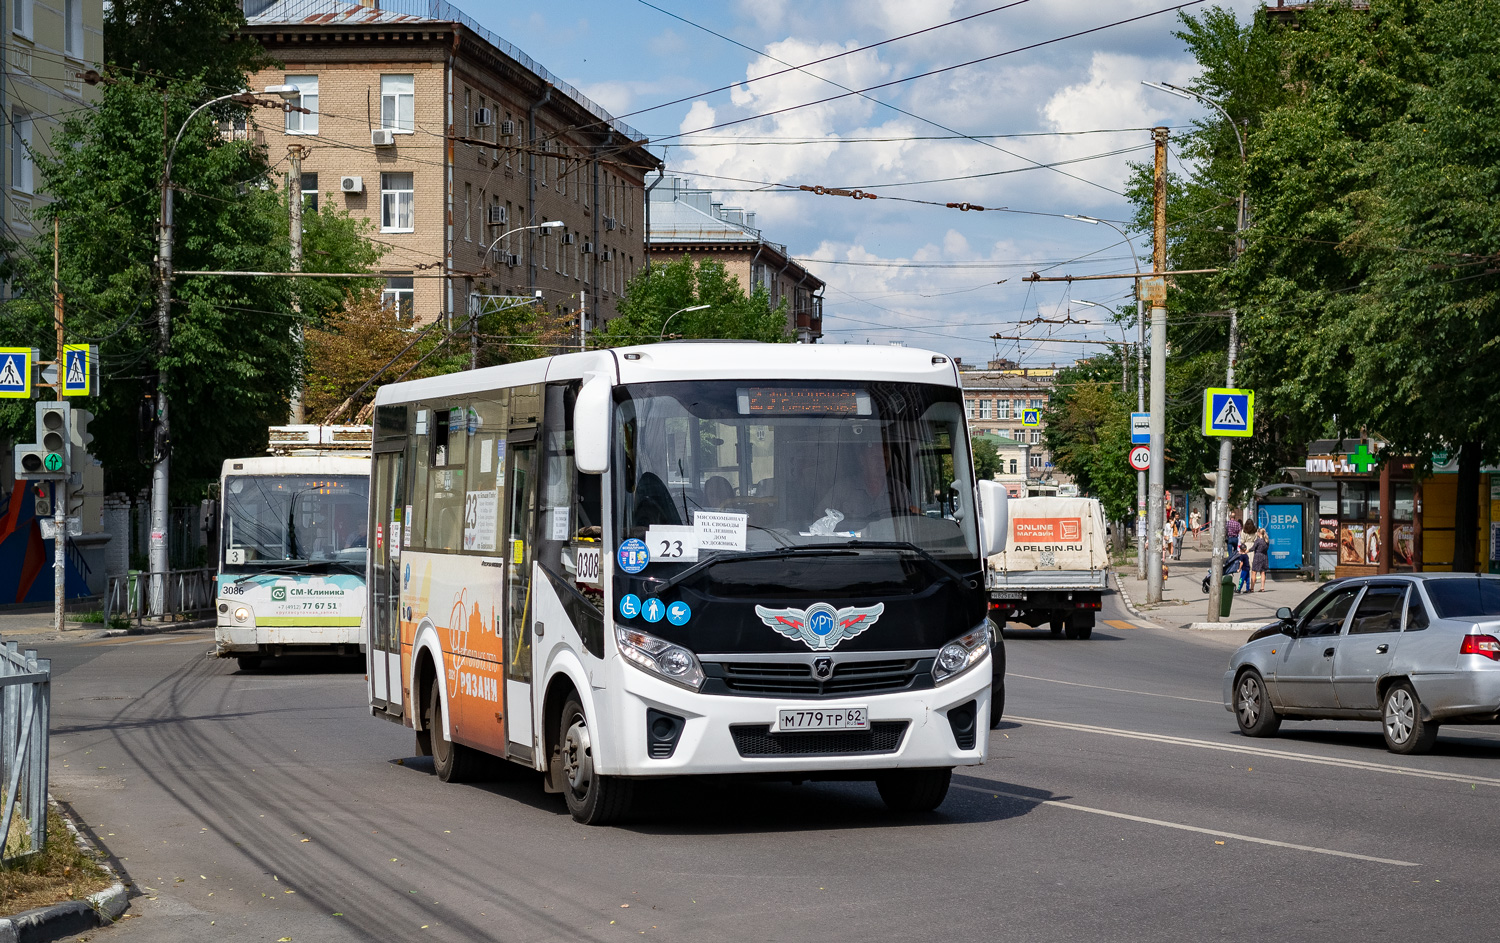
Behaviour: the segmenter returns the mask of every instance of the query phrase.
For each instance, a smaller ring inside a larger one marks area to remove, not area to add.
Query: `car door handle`
[[[1388,644],[1379,644],[1375,650],[1377,654],[1383,654],[1387,653],[1388,649]]]
[[[1328,647],[1323,652],[1324,657],[1333,657],[1335,653],[1335,647]]]

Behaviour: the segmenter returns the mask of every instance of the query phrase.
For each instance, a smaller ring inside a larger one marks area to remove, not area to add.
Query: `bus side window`
[[[467,498],[464,505],[463,550],[476,553],[491,554],[502,551],[500,536],[504,529],[502,494],[505,480],[503,466],[505,458],[508,423],[507,392],[502,390],[489,399],[472,401],[469,405],[469,424],[471,431],[466,471]]]
[[[431,437],[431,467],[428,474],[428,494],[426,544],[428,550],[457,551],[463,547],[464,511],[469,419],[467,405],[460,403],[433,410],[434,424]]]
[[[428,405],[414,407],[414,434],[408,447],[407,465],[410,470],[410,481],[405,497],[410,513],[403,512],[402,542],[405,549],[425,550],[426,510],[428,484],[430,473],[430,438],[433,410]]]

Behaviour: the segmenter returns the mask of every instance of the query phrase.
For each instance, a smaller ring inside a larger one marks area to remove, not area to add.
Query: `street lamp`
[[[659,337],[659,341],[664,340],[667,326],[673,318],[682,313],[708,309],[712,305],[703,304],[701,305],[691,306],[682,308],[672,313],[664,322]]]
[[[295,86],[280,85],[268,87],[264,93],[282,98],[280,103],[258,98],[248,90],[241,90],[211,99],[194,108],[185,119],[166,151],[161,181],[159,240],[159,281],[157,320],[161,361],[158,366],[157,421],[153,445],[152,490],[148,562],[151,574],[150,608],[152,615],[159,616],[164,612],[166,581],[169,564],[167,536],[169,532],[169,460],[170,444],[166,363],[169,352],[173,237],[173,192],[170,179],[173,159],[187,128],[194,118],[213,105],[230,100],[246,105],[307,111],[289,103],[296,92]]]
[[[1145,393],[1145,319],[1137,301],[1138,338],[1137,355],[1138,369],[1138,412],[1146,412]],[[1080,214],[1064,214],[1066,218],[1094,225],[1103,224],[1115,230],[1126,242],[1132,252],[1137,274],[1141,273],[1140,259],[1126,230],[1112,222],[1101,218]],[[1138,578],[1143,580],[1147,579],[1146,550],[1148,535],[1138,522],[1137,532],[1138,564],[1137,568]],[[1138,521],[1146,520],[1147,473],[1140,470],[1137,474],[1137,505]],[[1135,286],[1139,297],[1139,278]]]
[[[538,224],[520,227],[516,228],[504,233],[491,242],[484,252],[483,257],[488,262],[489,255],[500,241],[516,233],[533,230],[542,230],[560,228],[566,224],[561,220],[553,220]]]
[[[1218,470],[1215,485],[1214,503],[1210,519],[1212,542],[1210,576],[1209,621],[1219,620],[1222,570],[1227,551],[1225,529],[1230,473],[1232,462],[1231,438],[1221,437]],[[1243,252],[1247,213],[1244,183],[1247,172],[1247,158],[1244,140],[1238,126],[1219,102],[1202,94],[1167,83],[1142,82],[1147,86],[1186,99],[1195,100],[1216,110],[1235,132],[1241,163],[1241,183],[1238,202],[1235,241],[1236,259]],[[1232,306],[1229,310],[1229,331],[1226,376],[1226,387],[1233,388],[1237,347],[1237,309]]]

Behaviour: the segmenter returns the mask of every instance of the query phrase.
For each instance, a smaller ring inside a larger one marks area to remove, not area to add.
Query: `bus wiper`
[[[917,544],[907,541],[869,541],[853,540],[844,546],[857,549],[878,549],[907,551],[917,554],[940,570],[948,577],[961,585],[969,585],[972,581],[964,576]]]
[[[233,581],[233,585],[237,585],[245,581],[261,575],[272,574],[286,574],[298,572],[316,566],[323,565],[326,561],[289,561],[279,565],[270,567],[247,574]]]
[[[801,546],[789,546],[776,549],[744,553],[719,553],[692,565],[653,588],[653,592],[660,593],[694,575],[721,561],[730,560],[735,562],[782,558],[792,556],[857,556],[857,551],[835,547]],[[647,582],[656,582],[651,578],[647,578]]]

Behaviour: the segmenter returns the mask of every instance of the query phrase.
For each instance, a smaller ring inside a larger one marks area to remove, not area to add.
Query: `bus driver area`
[[[477,776],[491,754],[538,769],[580,822],[607,822],[627,810],[634,778],[736,773],[875,780],[888,804],[899,810],[932,808],[943,800],[952,767],[983,762],[991,710],[993,626],[986,617],[982,561],[998,540],[993,526],[980,527],[981,499],[1003,517],[1004,499],[974,482],[956,369],[944,356],[916,350],[858,351],[779,345],[691,343],[574,354],[385,387],[376,400],[372,491],[372,547],[369,632],[371,712],[412,727],[445,782]]]

